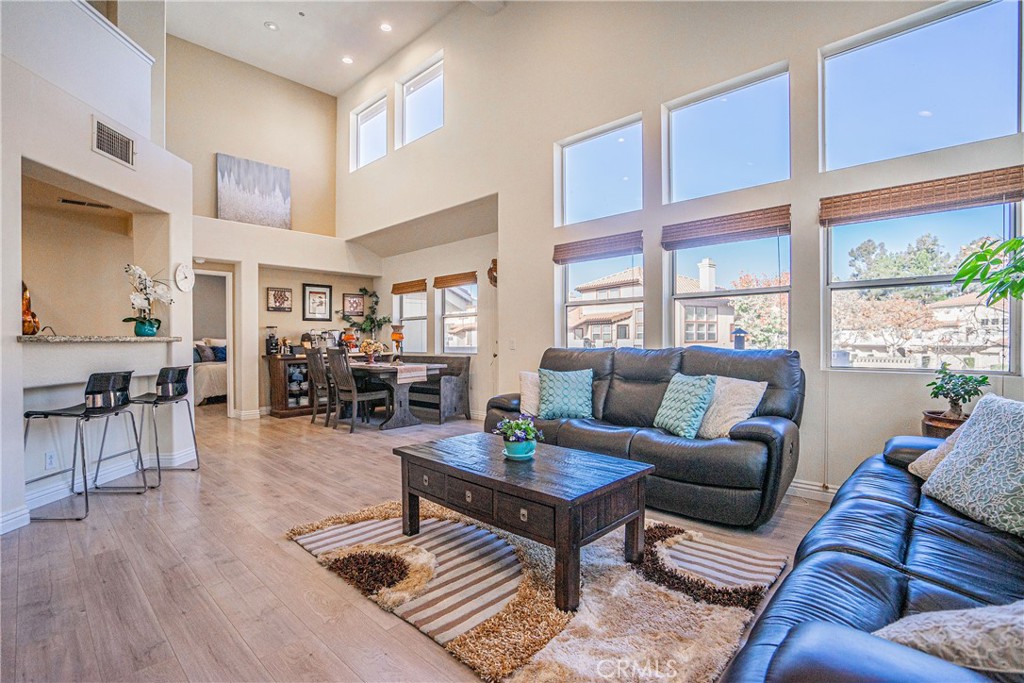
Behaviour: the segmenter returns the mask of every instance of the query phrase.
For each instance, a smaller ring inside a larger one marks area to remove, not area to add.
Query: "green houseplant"
[[[369,299],[369,305],[363,317],[362,321],[358,322],[350,315],[341,310],[335,312],[341,315],[342,319],[352,327],[358,329],[376,339],[377,335],[384,327],[392,322],[391,316],[377,316],[377,311],[380,300],[380,296],[375,292],[363,287],[359,291],[365,297]]]
[[[987,296],[986,303],[989,306],[1007,298],[1024,299],[1024,236],[1001,241],[984,242],[977,251],[964,259],[953,279],[953,284],[959,284],[965,292],[975,281],[982,286],[980,294]]]
[[[522,415],[517,419],[504,419],[499,422],[493,432],[503,437],[505,444],[504,452],[507,458],[514,460],[524,460],[532,458],[536,448],[536,442],[543,439],[543,433],[536,428],[532,418],[526,415]]]

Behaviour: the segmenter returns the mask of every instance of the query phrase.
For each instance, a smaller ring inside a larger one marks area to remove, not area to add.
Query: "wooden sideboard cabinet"
[[[301,406],[299,402],[308,401],[308,370],[305,356],[265,355],[268,364],[270,384],[270,416],[277,418],[284,418],[300,416],[308,416],[312,414],[312,407],[307,403]]]

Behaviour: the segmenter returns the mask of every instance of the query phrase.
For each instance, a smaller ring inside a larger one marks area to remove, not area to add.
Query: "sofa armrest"
[[[923,453],[937,447],[943,443],[944,439],[920,436],[898,436],[890,438],[886,443],[882,454],[889,464],[906,469],[908,465]]]
[[[520,393],[511,393],[495,396],[488,400],[486,410],[495,409],[511,412],[519,413],[520,409]]]
[[[818,683],[822,681],[833,683],[873,683],[879,681],[899,681],[903,683],[942,681],[949,683],[988,681],[983,675],[933,656],[850,627],[826,622],[805,622],[794,627],[786,636],[773,657],[765,679],[766,683]]]
[[[755,528],[770,520],[787,491],[796,471],[799,454],[799,429],[793,421],[786,418],[775,416],[758,416],[738,423],[730,429],[729,436],[732,440],[757,441],[766,444],[768,456],[765,473],[761,505],[756,518],[751,526]]]

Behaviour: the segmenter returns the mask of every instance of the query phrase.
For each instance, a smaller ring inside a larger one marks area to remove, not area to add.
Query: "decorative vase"
[[[366,362],[369,364],[375,364],[376,362],[376,354],[374,353],[367,353],[366,356]]]
[[[536,440],[520,441],[515,442],[506,440],[504,443],[505,448],[504,453],[506,458],[514,460],[526,460],[530,459],[534,456],[536,449]]]
[[[966,421],[967,417],[965,414],[961,419],[942,417],[944,411],[923,411],[922,428],[922,435],[927,437],[942,438],[946,438],[961,425]]]
[[[135,321],[134,334],[139,337],[155,337],[160,324],[158,320],[150,319],[151,320]]]

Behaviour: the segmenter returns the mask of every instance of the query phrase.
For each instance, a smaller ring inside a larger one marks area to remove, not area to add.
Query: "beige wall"
[[[310,330],[342,329],[346,324],[335,314],[332,322],[302,321],[302,283],[328,285],[332,287],[332,310],[341,309],[341,298],[343,293],[357,293],[361,287],[373,288],[373,278],[349,276],[332,273],[261,267],[259,271],[259,289],[262,303],[258,317],[260,334],[261,356],[263,351],[262,345],[266,335],[265,326],[277,325],[279,338],[288,337],[292,343],[299,344],[301,334]],[[293,304],[291,312],[266,311],[266,291],[267,287],[292,288]],[[266,361],[260,361],[260,407],[270,406],[268,373]]]
[[[438,291],[431,288],[435,276],[476,270],[478,281],[478,352],[472,358],[470,366],[470,399],[471,409],[475,416],[483,417],[487,400],[496,393],[498,320],[497,315],[498,291],[488,283],[487,271],[498,252],[498,235],[495,233],[382,259],[382,277],[376,280],[377,291],[381,296],[380,313],[393,316],[393,298],[390,293],[393,283],[426,278],[428,286],[427,307],[427,354],[442,354],[441,333],[439,322],[440,308]]]
[[[168,34],[166,68],[166,135],[167,149],[192,164],[194,215],[216,218],[216,152],[225,153],[289,169],[291,174],[292,210],[292,230],[333,235],[335,230],[335,190],[336,102],[335,98],[172,36]]]
[[[1020,164],[1024,138],[1018,135],[827,173],[818,172],[818,49],[935,5],[931,2],[511,3],[492,17],[465,3],[338,99],[338,235],[353,237],[497,192],[499,200],[499,391],[517,390],[517,371],[536,366],[545,348],[556,343],[556,272],[549,259],[554,243],[639,229],[644,231],[646,338],[652,348],[670,343],[669,314],[663,284],[670,263],[659,243],[661,225],[787,203],[793,205],[791,346],[800,351],[809,382],[798,477],[807,494],[840,483],[863,458],[880,449],[888,435],[919,430],[920,411],[938,404],[927,399],[926,375],[831,371],[824,368],[822,274],[823,234],[816,219],[819,197]],[[788,62],[791,82],[792,180],[674,204],[662,204],[662,104],[781,62]],[[643,122],[643,210],[555,229],[553,159],[556,141],[639,112]],[[350,111],[382,90],[389,93],[389,141],[394,137],[394,83],[443,48],[445,63],[445,127],[397,150],[358,171],[347,173]],[[1017,398],[1024,396],[1020,377],[997,381],[995,389]]]
[[[226,278],[212,275],[197,274],[194,288],[192,293],[193,299],[193,339],[199,339],[208,337],[217,338],[227,338],[226,311]]]

